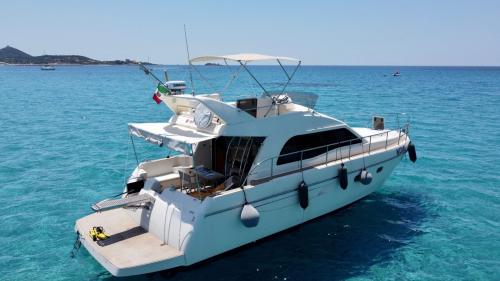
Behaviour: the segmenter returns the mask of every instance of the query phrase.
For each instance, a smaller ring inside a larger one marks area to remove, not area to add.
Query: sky
[[[271,0],[225,1],[134,1],[122,0],[50,1],[0,0],[0,48],[9,45],[33,55],[52,54],[78,54],[101,60],[122,59],[149,60],[155,63],[170,64],[186,64],[186,55],[183,26],[187,26],[191,57],[212,54],[216,55],[248,52],[252,52],[300,58],[307,65],[411,65],[500,66],[500,0],[471,1],[452,0],[334,1],[275,1]]]

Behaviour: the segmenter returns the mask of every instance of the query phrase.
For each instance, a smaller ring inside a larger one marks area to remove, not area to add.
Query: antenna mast
[[[187,58],[189,66],[189,71],[190,81],[192,89],[192,95],[194,96],[195,89],[193,81],[192,72],[192,66],[190,60],[190,54],[189,49],[187,35],[186,26],[184,23],[184,29],[185,41],[187,56]]]

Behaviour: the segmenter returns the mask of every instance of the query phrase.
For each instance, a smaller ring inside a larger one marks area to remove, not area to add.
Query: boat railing
[[[396,130],[406,124],[411,124],[411,117],[408,113],[392,112],[378,112],[371,114],[369,119],[361,119],[363,125],[370,126],[373,121],[373,117],[378,116],[387,116],[391,117],[389,121],[393,126]],[[340,116],[335,117],[343,122],[348,123],[352,123],[352,121],[359,120],[359,113],[345,113]]]
[[[272,179],[277,177],[284,176],[305,170],[317,166],[340,160],[350,160],[354,156],[365,153],[369,155],[374,151],[379,150],[385,150],[395,143],[392,143],[393,138],[389,139],[389,134],[398,131],[397,146],[408,137],[409,129],[409,122],[397,128],[392,130],[385,130],[379,133],[348,140],[315,147],[271,157],[259,162],[249,171],[242,184],[247,186],[249,177],[258,175],[258,178],[252,179],[249,184],[254,184]],[[295,156],[298,159],[289,163],[278,164],[279,158],[291,157]],[[315,156],[304,158],[304,155],[311,151],[317,151],[321,150],[325,151]],[[284,166],[295,162],[295,165],[279,170],[277,168],[282,165]],[[374,147],[373,144],[376,139],[379,146]],[[381,138],[385,138],[382,147],[380,143]]]

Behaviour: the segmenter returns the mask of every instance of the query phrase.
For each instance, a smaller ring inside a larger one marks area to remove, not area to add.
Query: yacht
[[[92,205],[93,213],[77,220],[75,225],[76,247],[83,245],[94,258],[114,276],[127,276],[143,274],[191,265],[329,213],[365,197],[380,187],[407,153],[412,161],[416,160],[415,147],[409,139],[409,124],[405,123],[393,129],[386,129],[383,116],[375,116],[371,128],[352,127],[340,120],[316,111],[314,107],[317,96],[289,92],[285,89],[302,63],[297,59],[256,54],[238,54],[234,55],[196,57],[190,60],[190,66],[211,61],[232,62],[248,72],[262,90],[256,95],[225,102],[219,93],[198,94],[181,92],[159,91],[154,95],[173,112],[168,121],[161,123],[130,123],[127,128],[132,139],[141,139],[171,153],[164,158],[139,162],[128,179],[121,197],[106,199]],[[276,61],[285,73],[286,81],[279,92],[270,92],[254,76],[246,64],[257,61]],[[180,83],[160,82],[159,86],[166,86]]]

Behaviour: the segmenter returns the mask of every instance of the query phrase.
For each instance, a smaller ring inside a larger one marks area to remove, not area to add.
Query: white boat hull
[[[108,246],[101,247],[91,240],[88,231],[92,223],[103,226],[106,230],[111,230],[105,221],[96,216],[112,217],[110,211],[90,215],[77,221],[76,230],[80,233],[83,244],[95,258],[100,263],[115,276],[125,276],[141,274],[183,266],[188,266],[300,224],[336,210],[365,197],[380,187],[400,161],[410,140],[391,149],[381,150],[363,159],[361,155],[343,163],[348,170],[348,187],[344,190],[340,188],[337,177],[340,161],[312,167],[301,172],[275,178],[254,186],[247,186],[245,190],[248,202],[254,206],[260,214],[258,226],[251,228],[245,227],[240,219],[240,213],[245,202],[242,190],[237,189],[200,200],[179,192],[174,189],[168,189],[159,194],[146,188],[140,193],[149,193],[156,199],[152,208],[118,209],[125,212],[135,227],[140,226],[146,231],[143,235],[151,235],[150,240],[138,241],[134,246],[134,252],[127,251],[127,239],[117,242],[113,251],[106,251]],[[152,241],[157,246],[166,245],[164,250],[170,253],[161,260],[148,257],[142,253]],[[304,210],[299,204],[297,188],[303,180],[308,186],[309,205]],[[367,186],[354,179],[364,167],[373,175],[373,181]],[[113,263],[114,259],[125,254],[131,255],[128,263]],[[117,234],[110,231],[111,236]]]
[[[412,161],[416,161],[416,152],[408,137],[409,122],[400,127],[400,115],[396,114],[398,129],[386,129],[384,117],[373,116],[373,128],[355,128],[336,118],[317,112],[314,108],[318,95],[302,93],[286,93],[285,89],[300,65],[300,60],[290,74],[279,61],[295,59],[254,54],[238,54],[226,56],[207,56],[194,59],[190,62],[220,59],[237,63],[255,80],[264,92],[260,97],[252,96],[225,102],[218,93],[204,95],[184,94],[167,91],[169,86],[152,75],[159,82],[154,98],[157,103],[163,103],[174,113],[167,122],[145,123],[129,123],[128,128],[137,161],[133,137],[141,138],[150,143],[170,150],[167,157],[139,163],[126,184],[123,198],[101,201],[92,205],[93,210],[100,212],[79,219],[76,224],[79,239],[100,264],[116,276],[136,275],[193,264],[287,229],[341,208],[366,196],[381,186],[408,150]],[[245,65],[253,60],[276,60],[288,78],[280,92],[268,92]],[[103,228],[110,237],[97,232]],[[141,66],[147,75],[152,71]]]

